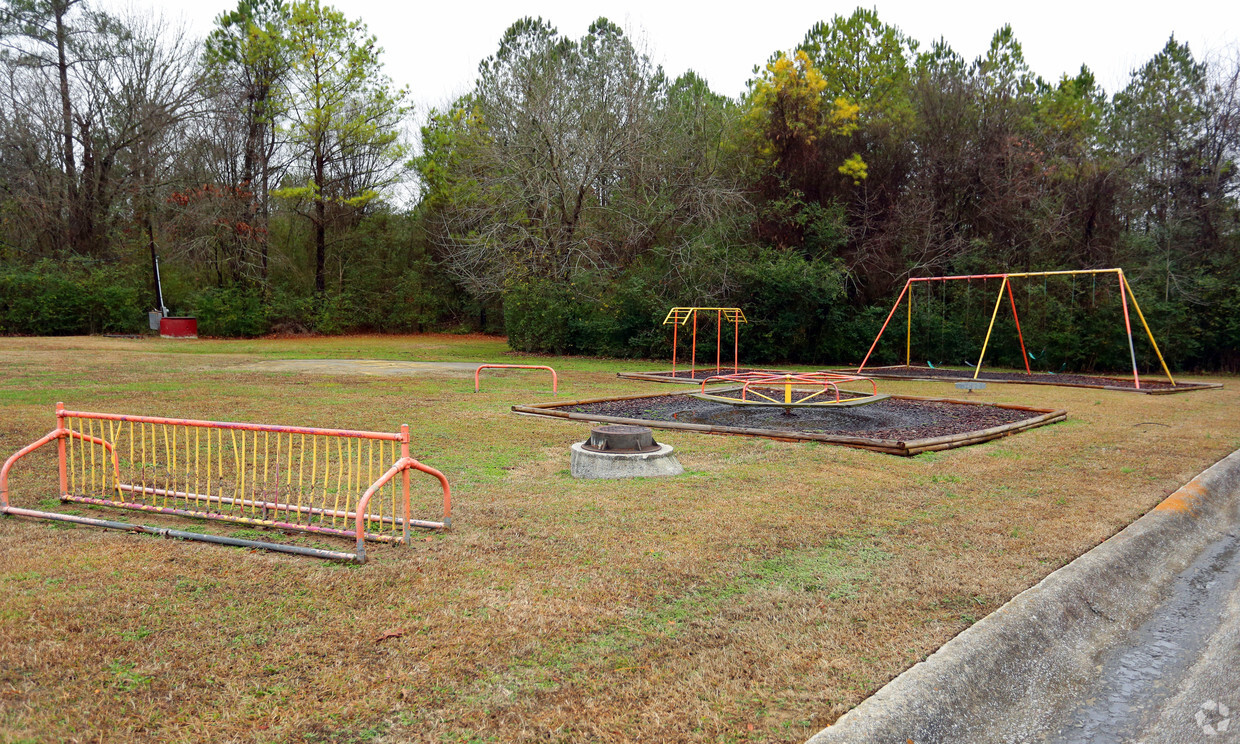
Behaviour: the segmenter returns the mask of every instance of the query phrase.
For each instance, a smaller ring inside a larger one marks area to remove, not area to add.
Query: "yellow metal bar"
[[[1002,280],[990,323],[988,327],[982,350],[976,367],[973,379],[977,379],[979,374],[988,344],[1002,299],[1007,285],[1008,279],[1006,275]]]
[[[109,437],[113,447],[113,457],[119,461],[119,457],[116,453],[116,448],[118,443],[117,434],[117,430],[122,427],[109,419]],[[108,470],[112,475],[112,488],[110,492],[113,496],[115,501],[120,492],[117,474],[110,466]]]
[[[168,465],[171,484],[171,490],[176,490],[176,474],[177,470],[176,447],[176,435],[175,437],[176,428],[172,428],[170,452]]]
[[[356,464],[354,473],[355,477],[355,488],[350,490],[350,495],[351,503],[354,503],[353,511],[360,511],[360,496],[364,491],[365,487],[362,482],[364,475],[362,471],[363,463],[362,444],[364,440],[357,440]],[[357,502],[352,501],[357,498]]]
[[[263,494],[267,494],[267,468],[270,461],[269,455],[273,452],[269,445],[272,441],[272,433],[268,432],[263,432]]]
[[[1128,295],[1132,300],[1134,308],[1145,329],[1162,367],[1172,385],[1177,385],[1170,372],[1145,318],[1129,282],[1121,270],[1120,274],[1121,278],[1128,290]]]
[[[145,434],[145,424],[139,421],[139,436],[141,441],[142,459],[142,483],[144,490],[144,496],[146,493],[146,480],[147,458],[147,446]]]
[[[167,492],[172,490],[168,475],[171,472],[169,463],[171,459],[169,442],[168,437],[168,425],[163,423],[162,427],[163,439],[165,448],[164,479],[165,486],[164,488],[165,492],[162,504],[165,508],[167,505]]]
[[[304,456],[305,434],[300,434],[300,448],[298,462],[298,476],[297,499],[297,506],[299,510],[301,509],[304,490]]]
[[[81,487],[83,491],[88,491],[87,480],[87,473],[86,468],[87,454],[85,449],[86,445],[86,440],[79,438],[78,442],[79,446],[78,453],[81,471],[80,475]],[[85,424],[84,420],[78,418],[78,433],[82,436],[85,432],[84,428]]]
[[[773,403],[778,404],[780,401],[766,395],[755,389],[749,389],[748,392]]]
[[[304,433],[301,437],[301,450],[298,457],[298,516],[301,516],[301,495],[305,494],[306,470],[306,436]],[[290,445],[289,452],[293,451]]]
[[[224,495],[224,471],[223,460],[224,448],[223,430],[219,430],[219,438],[217,454],[217,464],[219,483],[219,495],[222,499]]]
[[[332,520],[332,525],[336,527],[336,521],[339,510],[340,497],[343,490],[343,479],[345,471],[346,457],[344,453],[344,443],[341,439],[337,439],[337,458],[339,465],[339,471],[337,475],[337,484],[334,502]]]
[[[663,321],[663,325],[672,324],[683,325],[697,312],[713,312],[722,313],[724,318],[730,322],[739,323],[747,323],[747,319],[740,308],[708,307],[673,307]]]
[[[364,482],[365,487],[369,489],[369,484],[373,483],[376,479],[374,475],[374,440],[370,439],[368,449],[368,459],[366,473],[366,478]],[[367,518],[367,528],[370,529],[371,521],[368,513]],[[359,509],[361,508],[359,503]]]
[[[823,394],[827,392],[828,388],[824,387],[822,390],[818,391],[806,396],[798,401],[800,403],[805,403],[811,399]]]
[[[1085,270],[1066,270],[1035,272],[1026,272],[1010,273],[1003,275],[1006,278],[1044,276],[1089,274],[1122,273],[1122,269],[1116,268],[1107,268],[1109,269]]]
[[[397,516],[397,496],[396,477],[390,480],[391,515],[393,519],[393,530],[397,529],[396,528],[395,520]],[[397,442],[391,441],[391,456],[388,462],[396,463],[397,455],[397,450],[396,452]]]
[[[237,449],[236,430],[229,429],[231,445],[234,457],[234,470],[238,464]],[[234,472],[232,494],[232,498],[236,499],[237,495],[237,479]],[[223,468],[221,466],[221,476],[223,472]],[[244,513],[244,505],[242,510]],[[223,495],[222,490],[220,495]]]
[[[245,461],[246,445],[246,436],[247,434],[245,430],[241,430],[241,445],[239,455],[238,473],[237,475],[238,485],[236,490],[239,494],[240,498],[244,499],[245,495],[245,473],[246,465]],[[255,509],[254,502],[255,501],[251,500],[251,509],[253,514]],[[257,436],[257,431],[254,435]]]
[[[201,453],[200,428],[196,427],[194,429],[194,488],[195,494],[200,494],[200,473]],[[200,499],[196,496],[195,501],[196,505],[201,504]]]
[[[68,489],[69,493],[76,493],[76,452],[75,448],[74,437],[69,435],[66,448],[68,483]],[[64,426],[72,433],[72,418],[64,418]]]
[[[328,493],[330,485],[330,447],[331,439],[324,439],[324,474],[323,497],[322,505],[324,510],[327,510],[328,497]],[[322,523],[322,517],[320,517],[320,523]]]
[[[275,470],[274,477],[274,489],[271,501],[276,503],[280,502],[279,492],[280,486],[280,466],[279,462],[281,449],[281,433],[277,432],[276,441],[274,449]],[[266,477],[266,462],[265,464],[265,479]],[[278,517],[278,507],[276,511]]]
[[[251,485],[250,489],[252,501],[258,501],[258,458],[257,454],[258,436],[258,432],[254,432],[253,442],[251,450]]]
[[[291,479],[293,468],[293,446],[294,438],[292,433],[290,433],[288,443],[288,451],[286,479],[286,485],[291,491],[292,485]]]
[[[314,495],[315,487],[319,482],[319,438],[312,435],[310,439],[314,445],[314,453],[310,462],[310,506],[314,506]],[[308,522],[310,517],[305,517]],[[327,506],[325,501],[324,506]]]
[[[191,479],[193,476],[190,452],[190,431],[191,427],[183,427],[185,436],[185,459],[186,477],[185,486],[188,491]],[[197,427],[192,427],[196,436],[197,433]]]
[[[91,495],[97,494],[94,488],[94,441],[87,439],[86,442],[87,447],[91,452]],[[90,419],[86,419],[86,435],[94,439],[94,422]]]
[[[134,461],[134,447],[133,422],[129,421],[129,471],[126,478],[132,478],[132,468]]]

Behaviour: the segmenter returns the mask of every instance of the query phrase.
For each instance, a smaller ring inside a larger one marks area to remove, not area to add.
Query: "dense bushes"
[[[56,262],[45,260],[29,266],[0,266],[0,333],[16,335],[62,335],[96,333],[132,333],[141,330],[146,322],[146,301],[140,279],[129,269],[115,265],[102,265],[84,261]]]

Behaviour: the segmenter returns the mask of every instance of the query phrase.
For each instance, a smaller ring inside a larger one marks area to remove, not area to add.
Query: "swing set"
[[[1141,385],[1137,365],[1128,305],[1129,297],[1164,371],[1172,386],[1176,385],[1122,268],[1108,269],[1029,272],[909,278],[866,355],[856,371],[860,373],[864,368],[896,311],[907,296],[908,300],[908,315],[906,331],[906,367],[911,367],[911,348],[913,305],[913,284],[920,282],[943,282],[960,280],[991,279],[1002,279],[980,355],[972,379],[977,379],[980,373],[998,313],[1005,294],[1009,300],[1027,374],[1032,375],[1029,359],[1031,355],[1026,350],[1015,301],[1011,288],[1014,278],[1044,277],[1059,276],[1072,276],[1075,290],[1075,277],[1079,275],[1089,275],[1095,278],[1103,274],[1115,274],[1118,283],[1128,345],[1132,362],[1133,377],[1135,388],[1140,391]]]

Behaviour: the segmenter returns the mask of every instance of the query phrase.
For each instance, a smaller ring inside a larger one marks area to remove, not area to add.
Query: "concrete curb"
[[[924,661],[916,664],[811,739],[808,744],[870,743],[877,744],[932,744],[936,742],[1021,742],[1030,740],[1058,720],[1060,709],[1085,687],[1107,647],[1138,625],[1156,607],[1173,578],[1188,566],[1202,549],[1240,523],[1240,453],[1239,449],[1210,467],[1119,533],[1052,574],[951,640]]]

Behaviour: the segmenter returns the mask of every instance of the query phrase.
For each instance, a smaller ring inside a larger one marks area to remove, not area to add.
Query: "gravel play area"
[[[787,415],[782,408],[739,407],[695,399],[686,394],[658,398],[638,398],[580,405],[566,409],[576,412],[648,420],[820,433],[862,435],[879,439],[904,441],[966,433],[1008,424],[1031,417],[1029,412],[986,405],[966,405],[892,398],[859,408],[801,408]]]
[[[870,405],[844,408],[797,408],[787,412],[779,406],[764,407],[738,406],[697,399],[687,394],[665,394],[650,396],[629,396],[604,400],[572,401],[513,407],[514,411],[569,419],[645,425],[654,428],[687,429],[709,433],[734,434],[831,442],[909,456],[920,451],[977,443],[1066,418],[1065,411],[902,397],[892,397]]]
[[[984,369],[976,380],[983,382],[1036,384],[1099,388],[1163,394],[1222,387],[1218,384],[1189,382],[1177,380],[1176,386],[1165,380],[1142,379],[1140,391],[1136,389],[1132,378],[1119,376],[1099,376],[1069,373],[1027,373],[990,371]],[[869,377],[884,379],[961,380],[972,380],[974,373],[970,370],[934,368],[913,365],[867,368],[862,374]],[[856,374],[855,370],[833,370],[838,372]]]

